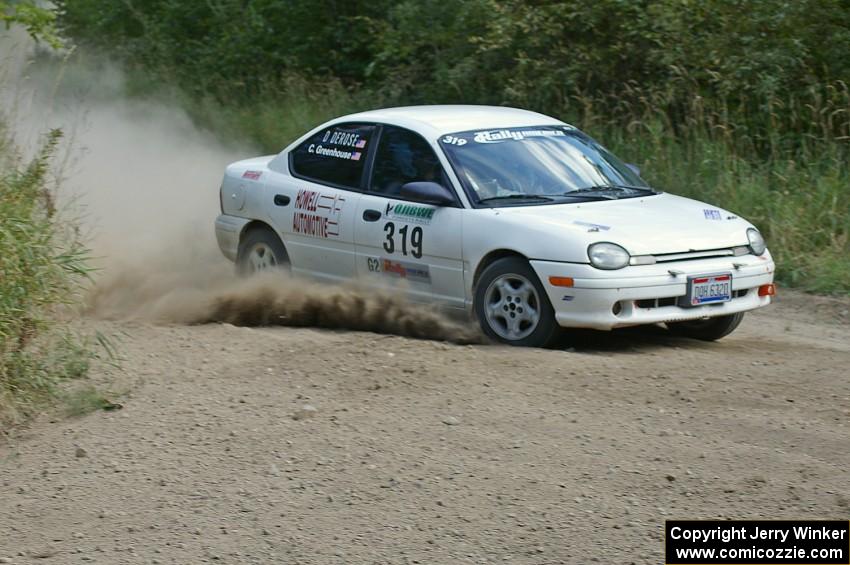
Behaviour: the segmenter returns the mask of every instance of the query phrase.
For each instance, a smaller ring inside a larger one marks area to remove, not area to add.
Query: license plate
[[[693,307],[708,304],[727,302],[732,299],[732,276],[729,272],[720,274],[694,276],[688,277],[688,292],[686,296],[686,303],[682,306]]]

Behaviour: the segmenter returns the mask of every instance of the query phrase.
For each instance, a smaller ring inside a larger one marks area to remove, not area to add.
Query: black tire
[[[722,338],[733,332],[740,324],[744,316],[743,311],[735,314],[711,318],[673,323],[667,323],[668,330],[675,335],[706,341],[714,341]]]
[[[289,257],[281,240],[274,232],[267,228],[254,228],[243,236],[239,246],[236,263],[237,271],[240,275],[248,276],[258,272],[274,269],[280,269],[288,271],[290,267]]]
[[[481,274],[475,289],[474,300],[474,311],[483,332],[494,340],[511,345],[530,347],[547,347],[555,343],[561,334],[561,328],[556,322],[554,312],[545,290],[533,270],[525,259],[518,257],[508,257],[498,260],[487,266]],[[530,284],[535,292],[526,292],[525,283]],[[539,316],[529,315],[535,311]],[[509,294],[515,290],[517,295]],[[504,294],[502,288],[508,289]]]

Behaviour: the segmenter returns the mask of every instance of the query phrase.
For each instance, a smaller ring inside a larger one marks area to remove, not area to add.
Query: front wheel
[[[246,234],[240,243],[236,261],[238,274],[247,275],[275,269],[289,269],[289,259],[285,248],[279,237],[269,229],[255,229]]]
[[[711,318],[671,323],[666,324],[670,332],[676,335],[707,341],[715,341],[728,335],[734,331],[740,324],[744,316],[743,312]]]
[[[556,322],[553,309],[539,280],[527,261],[518,257],[507,257],[493,262],[482,273],[476,287],[474,305],[479,324],[486,335],[495,340],[512,345],[534,347],[545,347],[554,343],[560,334],[560,328]]]

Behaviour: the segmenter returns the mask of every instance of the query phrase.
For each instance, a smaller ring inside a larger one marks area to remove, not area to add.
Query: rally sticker
[[[478,143],[497,143],[509,140],[513,140],[520,141],[526,138],[535,137],[557,137],[566,135],[564,131],[557,129],[533,130],[512,130],[502,129],[504,130],[486,131],[475,132],[474,141]]]
[[[338,195],[326,195],[316,191],[300,189],[295,201],[295,211],[293,218],[292,231],[297,234],[326,239],[339,237],[339,220],[346,199]]]
[[[420,282],[430,284],[431,280],[428,265],[399,261],[384,258],[381,259],[377,270],[387,275],[393,276],[415,282]]]

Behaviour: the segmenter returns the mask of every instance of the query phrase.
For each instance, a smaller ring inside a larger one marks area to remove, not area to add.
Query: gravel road
[[[584,563],[661,564],[663,522],[670,518],[847,518],[850,513],[850,327],[847,302],[784,292],[775,306],[747,317],[738,332],[714,345],[670,337],[660,330],[578,334],[572,347],[548,351],[481,345],[457,345],[367,333],[291,328],[250,328],[216,324],[193,326],[84,321],[119,338],[122,367],[99,367],[91,378],[120,397],[124,409],[68,419],[48,414],[0,439],[0,563]]]

